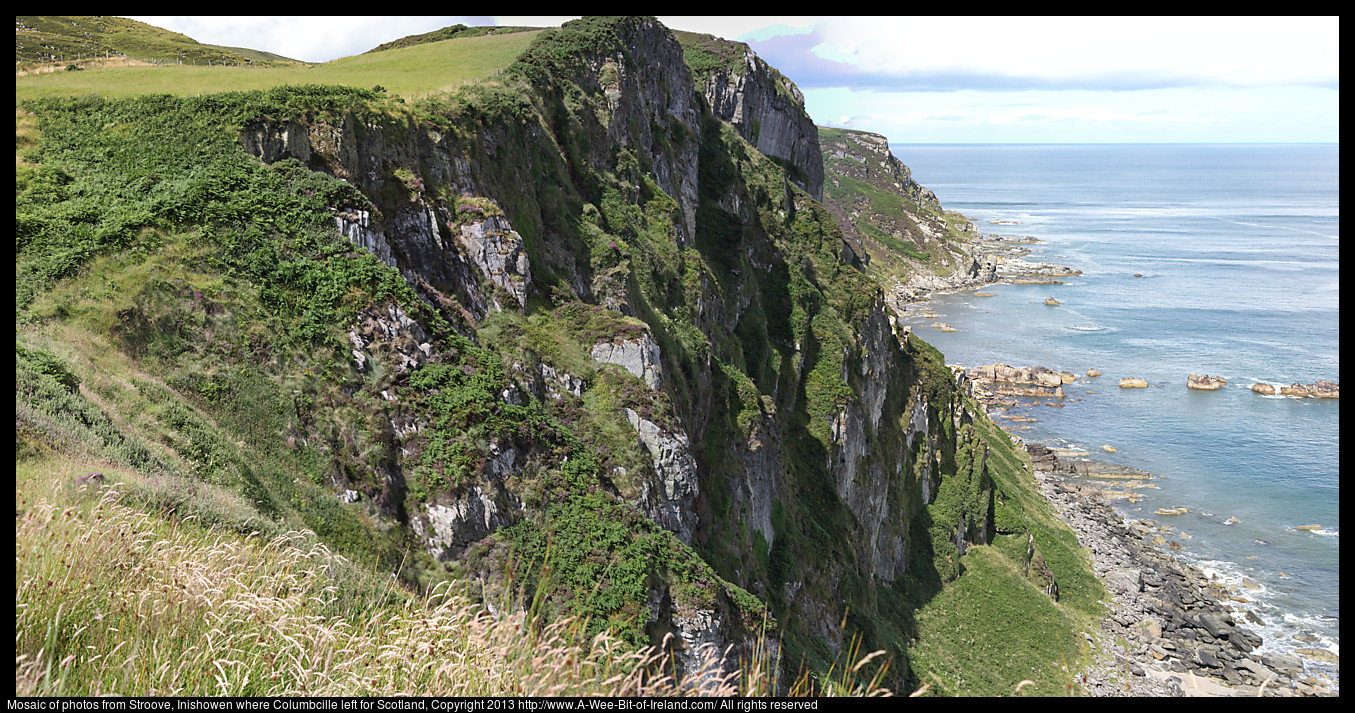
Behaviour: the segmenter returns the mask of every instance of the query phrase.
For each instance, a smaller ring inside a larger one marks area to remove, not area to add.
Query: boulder
[[[1044,300],[1044,305],[1054,306],[1058,306],[1062,304],[1051,296]]]
[[[1308,386],[1299,383],[1295,383],[1288,386],[1280,387],[1280,394],[1285,396],[1304,397],[1312,396]]]
[[[1317,380],[1310,389],[1311,396],[1321,398],[1339,398],[1339,384],[1325,380]]]
[[[1059,375],[1061,378],[1063,384],[1073,384],[1076,380],[1076,375],[1068,371],[1060,371]]]
[[[1263,383],[1255,383],[1250,386],[1252,391],[1265,395],[1278,395],[1279,391],[1277,387],[1271,384]]]
[[[1120,379],[1119,386],[1122,388],[1146,388],[1148,384],[1145,379],[1134,377],[1128,377]]]
[[[1200,390],[1216,390],[1227,384],[1226,378],[1218,377],[1212,377],[1206,374],[1195,374],[1193,373],[1188,376],[1187,384],[1188,388]]]
[[[1103,445],[1102,448],[1104,451],[1111,452],[1115,452],[1118,450],[1113,447],[1109,445]]]
[[[1304,658],[1329,663],[1335,664],[1339,663],[1339,656],[1332,652],[1324,649],[1308,648],[1299,648],[1294,650],[1294,653]]]
[[[1096,369],[1092,368],[1088,369],[1086,373],[1088,377],[1096,377],[1101,375],[1101,372]]]

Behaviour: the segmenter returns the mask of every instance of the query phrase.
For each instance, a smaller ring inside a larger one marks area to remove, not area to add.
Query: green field
[[[414,98],[452,89],[493,76],[512,62],[540,32],[536,31],[456,39],[370,54],[347,57],[319,65],[304,65],[263,68],[257,67],[172,65],[136,66],[16,76],[16,102],[52,96],[93,95],[120,97],[158,93],[182,95],[215,92],[256,90],[291,84],[338,84],[369,88],[380,83],[392,95]]]

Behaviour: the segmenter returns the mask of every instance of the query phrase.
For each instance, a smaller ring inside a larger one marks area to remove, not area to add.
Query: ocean
[[[890,149],[948,209],[961,211],[985,233],[1040,239],[1027,259],[1068,265],[1084,272],[1060,285],[993,285],[981,289],[994,297],[977,297],[970,291],[937,295],[927,304],[958,332],[928,328],[937,318],[908,318],[904,323],[943,352],[948,363],[969,367],[998,362],[1021,367],[1038,365],[1079,374],[1061,408],[1025,405],[1012,411],[1035,417],[1022,439],[1085,449],[1096,459],[1141,468],[1158,476],[1137,504],[1118,501],[1125,518],[1154,520],[1180,530],[1178,555],[1233,586],[1263,626],[1243,621],[1265,639],[1261,652],[1316,648],[1339,654],[1339,400],[1261,396],[1248,388],[1255,382],[1311,384],[1320,378],[1339,383],[1339,145],[894,145]],[[1191,372],[1225,377],[1229,385],[1212,392],[1186,389]],[[1336,678],[1337,665],[1305,660],[1307,668]],[[1147,379],[1148,389],[1120,389],[1122,376]],[[1154,509],[1188,507],[1185,515],[1155,516]],[[1295,529],[1315,523],[1321,531]],[[1052,295],[1061,306],[1043,304]],[[1091,367],[1103,375],[1087,379]]]

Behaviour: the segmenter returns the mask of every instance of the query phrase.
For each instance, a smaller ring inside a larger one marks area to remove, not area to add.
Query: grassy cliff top
[[[82,57],[103,56],[125,56],[144,61],[182,61],[201,64],[235,63],[272,65],[296,63],[296,60],[253,50],[202,44],[184,35],[125,18],[106,16],[16,16],[16,64],[23,66],[57,61],[72,62]]]
[[[511,64],[539,33],[535,31],[476,36],[415,45],[381,52],[342,58],[319,65],[287,64],[268,67],[250,66],[196,66],[188,64],[92,67],[87,71],[62,71],[16,77],[16,101],[53,96],[79,96],[95,94],[107,97],[126,97],[140,94],[165,93],[179,95],[264,89],[290,84],[320,84],[371,87],[380,83],[390,94],[415,97],[434,92],[445,91],[494,76]]]
[[[447,40],[490,35],[498,35],[532,31],[537,31],[544,28],[515,26],[469,26],[462,24],[456,24],[430,32],[406,36],[380,45],[362,54],[370,54]]]

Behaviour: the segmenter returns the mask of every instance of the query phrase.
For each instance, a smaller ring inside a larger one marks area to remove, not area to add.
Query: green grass
[[[163,93],[185,95],[265,89],[290,84],[346,85],[368,88],[381,84],[391,95],[417,98],[431,93],[448,91],[493,77],[514,61],[539,32],[527,32],[463,38],[338,59],[324,64],[266,67],[167,65],[116,67],[75,72],[57,72],[16,77],[16,101],[45,97],[95,95],[116,97]]]
[[[1034,587],[1010,561],[990,546],[971,546],[962,560],[966,571],[917,612],[919,638],[909,651],[914,671],[931,692],[948,695],[1002,696],[1019,695],[1054,696],[1080,693],[1073,686],[1074,672],[1084,659],[1077,619]],[[1019,688],[1023,681],[1034,682]]]

